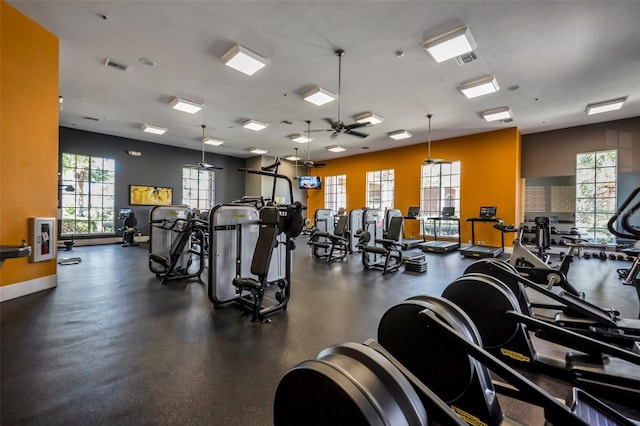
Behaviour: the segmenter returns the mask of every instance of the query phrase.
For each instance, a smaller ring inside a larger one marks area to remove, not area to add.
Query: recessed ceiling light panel
[[[220,58],[224,64],[245,74],[250,76],[267,65],[267,60],[256,53],[240,45],[235,45]]]
[[[424,48],[435,61],[439,63],[473,51],[477,46],[467,26],[460,26],[450,31],[427,40],[423,44]]]
[[[321,87],[317,86],[302,94],[302,97],[307,101],[316,105],[320,106],[333,101],[336,99],[336,95]]]
[[[224,140],[219,139],[207,136],[208,137],[203,138],[204,145],[205,144],[206,144],[214,146],[219,146],[224,144]]]
[[[247,150],[250,151],[252,153],[262,155],[260,154],[265,154],[269,151],[268,150],[255,147],[252,147]]]
[[[312,138],[310,138],[305,135],[301,134],[292,134],[294,135],[290,135],[289,137],[292,141],[300,143],[307,143],[314,139]]]
[[[242,123],[243,127],[251,130],[258,131],[262,130],[268,126],[268,124],[267,123],[263,123],[252,119],[249,119]]]
[[[338,145],[332,145],[327,147],[327,150],[335,153],[342,152],[346,151],[346,148]]]
[[[285,157],[286,160],[291,161],[300,161],[301,159],[301,157],[293,156],[292,156]]]
[[[179,97],[174,97],[171,102],[172,108],[181,111],[186,112],[192,114],[196,113],[202,109],[202,105],[198,103],[184,99],[178,98]]]
[[[389,137],[395,140],[400,140],[410,138],[413,134],[405,130],[398,130],[388,133]]]
[[[366,112],[353,117],[356,122],[361,123],[368,123],[372,125],[378,124],[382,122],[384,119],[383,117],[379,115],[372,112]]]
[[[620,109],[624,103],[627,99],[627,97],[622,97],[624,98],[620,98],[598,103],[594,103],[587,105],[585,112],[590,115],[612,111]]]
[[[488,122],[498,121],[503,120],[508,120],[513,117],[512,113],[509,107],[502,107],[482,112],[481,114],[484,119]]]
[[[162,135],[169,129],[160,127],[147,124],[143,124],[142,129],[144,131],[148,133],[159,135]]]
[[[458,88],[465,96],[469,99],[488,94],[497,92],[500,88],[494,76],[488,76],[480,79],[475,80],[462,83]]]

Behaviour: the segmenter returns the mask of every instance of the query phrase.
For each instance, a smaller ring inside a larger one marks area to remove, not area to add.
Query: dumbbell
[[[609,255],[609,259],[612,260],[616,260],[616,255],[612,253],[610,254]]]
[[[607,260],[607,256],[605,252],[603,251],[601,251],[598,256],[600,260]]]
[[[585,259],[589,259],[591,258],[591,254],[588,252],[584,252],[583,257]]]

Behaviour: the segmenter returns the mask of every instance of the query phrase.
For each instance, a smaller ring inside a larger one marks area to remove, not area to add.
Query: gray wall
[[[618,205],[620,205],[631,192],[640,185],[640,117],[632,118],[527,135],[522,135],[522,175],[527,185],[541,185],[541,181],[563,178],[575,178],[576,158],[577,153],[613,149],[618,149]],[[631,225],[640,225],[640,217],[631,219]]]
[[[129,207],[129,184],[173,187],[173,204],[179,204],[182,199],[182,168],[184,164],[196,164],[201,160],[202,152],[198,151],[101,134],[60,127],[59,132],[60,152],[111,158],[116,161],[116,189],[115,200],[116,216],[119,209]],[[224,168],[216,171],[216,203],[226,203],[241,198],[245,193],[245,173],[237,171],[237,167],[246,167],[244,159],[209,153],[205,153],[205,162]],[[148,222],[150,206],[131,206],[138,219],[138,227],[144,236],[149,234]],[[127,150],[142,151],[142,157],[134,157],[127,154]],[[116,221],[116,227],[122,225]]]

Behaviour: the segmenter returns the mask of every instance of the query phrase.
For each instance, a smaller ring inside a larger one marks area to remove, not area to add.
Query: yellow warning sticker
[[[246,217],[246,215],[241,213],[233,213],[232,216],[234,219],[241,219]]]
[[[526,356],[521,354],[507,349],[501,348],[500,351],[503,355],[509,357],[518,361],[525,362],[529,363],[531,361],[529,357]]]
[[[451,408],[454,412],[457,415],[464,421],[473,426],[487,426],[487,423],[481,421],[480,419],[473,415],[464,411],[457,407],[452,405]]]

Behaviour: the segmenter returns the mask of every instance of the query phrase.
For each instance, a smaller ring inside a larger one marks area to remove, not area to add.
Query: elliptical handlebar
[[[635,230],[629,223],[629,219],[634,213],[640,209],[640,200],[638,202],[625,212],[625,210],[630,205],[633,200],[640,192],[640,187],[638,187],[629,195],[615,213],[609,220],[607,224],[608,231],[617,237],[638,240],[640,239],[640,231]],[[621,226],[629,233],[627,234],[621,232],[615,229],[615,223],[622,214]]]

